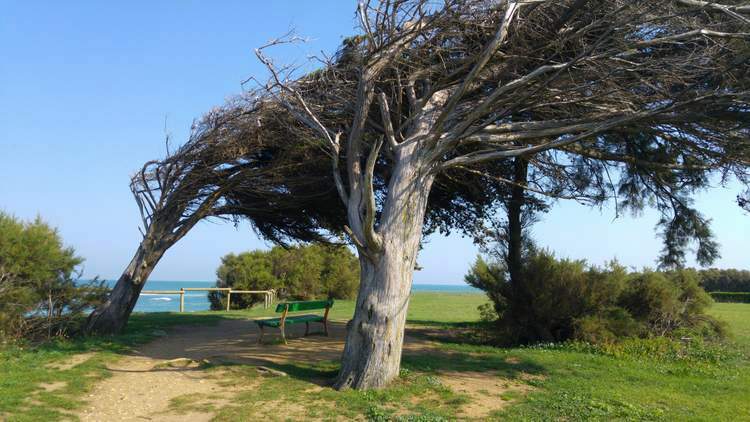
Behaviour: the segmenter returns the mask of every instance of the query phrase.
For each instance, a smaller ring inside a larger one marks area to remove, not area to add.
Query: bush
[[[83,312],[101,303],[106,296],[107,290],[100,282],[76,283],[76,269],[83,261],[72,248],[64,247],[57,231],[38,218],[33,223],[25,223],[0,212],[0,339],[5,341],[23,338],[35,339],[41,336],[50,337],[57,335],[66,335],[77,330]]]
[[[750,303],[750,292],[711,292],[710,295],[716,302],[735,303]]]
[[[222,262],[217,271],[217,287],[229,287],[239,290],[262,290],[275,289],[280,298],[292,300],[308,300],[320,298],[349,299],[355,297],[359,281],[359,264],[357,259],[346,247],[322,245],[316,244],[285,249],[278,246],[266,251],[257,250],[236,255],[230,254],[222,258]],[[236,309],[249,307],[263,300],[259,295],[232,295],[231,307]],[[212,292],[208,295],[213,310],[226,309],[226,296],[219,292]]]
[[[712,301],[710,297],[699,285],[699,276],[695,270],[681,270],[680,271],[664,272],[645,271],[631,275],[630,283],[620,300],[621,304],[638,320],[644,324],[648,335],[665,336],[678,330],[684,331],[688,329],[698,333],[717,333],[722,330],[721,326],[714,320],[706,315],[705,311],[710,305]]]
[[[489,263],[479,257],[466,277],[467,282],[486,291],[494,306],[496,319],[489,315],[487,307],[481,310],[485,321],[497,320],[494,326],[498,340],[504,343],[527,343],[576,340],[599,344],[611,343],[623,338],[648,337],[676,337],[684,335],[719,336],[723,335],[723,326],[704,313],[711,302],[710,296],[700,288],[698,272],[691,270],[664,272],[647,271],[629,274],[619,263],[611,262],[602,268],[588,265],[580,260],[556,259],[551,252],[533,250],[528,253],[521,272],[521,283],[514,285],[509,282],[503,263]]]

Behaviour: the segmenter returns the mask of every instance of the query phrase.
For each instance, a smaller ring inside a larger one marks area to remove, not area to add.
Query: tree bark
[[[122,332],[137,301],[147,279],[163,255],[167,248],[150,249],[144,245],[148,243],[145,238],[138,248],[130,263],[126,268],[111,292],[107,300],[90,314],[87,320],[85,330],[87,334],[116,334]]]
[[[387,198],[383,207],[378,232],[382,239],[382,246],[377,252],[360,250],[361,281],[353,320],[349,329],[342,359],[342,366],[335,387],[339,389],[351,388],[358,389],[383,388],[399,374],[405,324],[414,268],[421,238],[423,221],[433,177],[422,164],[413,146],[399,151],[396,158],[397,164],[391,178]]]
[[[511,190],[511,197],[507,207],[508,229],[507,228],[508,244],[506,262],[508,268],[508,272],[511,284],[516,289],[520,287],[522,283],[522,267],[523,245],[524,241],[523,236],[523,226],[522,217],[523,207],[525,203],[525,192],[523,186],[527,184],[528,161],[521,157],[516,157],[513,164],[514,172],[513,184]]]
[[[513,297],[512,306],[506,311],[517,326],[522,327],[524,331],[536,330],[529,322],[529,314],[534,309],[532,305],[528,287],[524,281],[523,266],[523,258],[525,243],[523,228],[523,208],[526,204],[525,190],[522,186],[527,185],[528,173],[528,161],[521,157],[515,157],[513,164],[513,180],[514,184],[511,189],[511,197],[507,204],[507,251],[505,259],[511,288],[510,293]]]

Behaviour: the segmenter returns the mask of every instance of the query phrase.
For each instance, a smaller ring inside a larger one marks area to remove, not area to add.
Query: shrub
[[[494,326],[498,340],[504,343],[530,343],[568,340],[573,339],[600,344],[611,343],[623,338],[646,337],[675,337],[685,335],[695,335],[709,337],[723,335],[723,326],[704,313],[711,302],[710,296],[700,288],[698,272],[691,270],[664,272],[646,271],[630,274],[618,263],[612,262],[603,267],[590,266],[581,260],[556,259],[551,252],[531,250],[527,255],[521,273],[521,282],[514,285],[509,281],[503,264],[486,261],[479,257],[466,277],[467,282],[486,291],[493,304],[497,317]],[[485,320],[493,320],[485,307],[482,311]]]
[[[750,292],[711,292],[710,295],[716,302],[741,303],[750,303]]]
[[[230,254],[222,258],[222,262],[217,271],[217,287],[229,287],[239,290],[262,290],[275,289],[281,298],[293,300],[309,300],[319,298],[350,299],[355,296],[359,280],[359,265],[357,259],[345,246],[314,245],[298,246],[287,249],[278,246],[266,251],[258,250],[237,254]],[[232,295],[231,308],[247,308],[263,299],[259,295]],[[209,295],[212,309],[226,309],[226,299],[223,293],[212,291]]]
[[[716,330],[720,329],[716,323],[706,315],[705,311],[711,303],[711,297],[698,285],[699,279],[698,274],[693,270],[684,270],[668,272],[656,272],[647,270],[641,273],[633,274],[628,287],[620,300],[621,304],[637,319],[645,324],[648,333],[659,336],[664,336],[681,328],[689,328],[698,331],[702,331],[705,325],[715,325]]]
[[[0,338],[6,341],[21,338],[34,339],[41,336],[66,335],[77,330],[81,314],[105,300],[107,290],[100,281],[81,283],[76,280],[76,269],[83,261],[71,247],[64,247],[57,231],[38,218],[34,222],[25,223],[0,212]]]
[[[594,344],[608,344],[613,343],[622,338],[634,337],[640,334],[641,330],[641,326],[628,311],[620,307],[612,306],[594,314],[584,316],[575,320],[574,325],[574,334],[571,338]]]

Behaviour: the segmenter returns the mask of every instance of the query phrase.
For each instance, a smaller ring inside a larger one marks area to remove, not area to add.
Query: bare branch
[[[379,101],[385,136],[391,148],[394,152],[398,147],[398,143],[396,139],[391,119],[390,111],[388,105],[388,101],[384,93],[380,93],[379,97]]]
[[[382,240],[380,236],[375,230],[376,205],[374,188],[373,183],[375,167],[380,149],[383,143],[382,138],[378,138],[372,148],[368,156],[365,169],[364,180],[364,187],[365,189],[364,196],[366,203],[364,224],[364,234],[368,244],[377,252],[382,248]]]

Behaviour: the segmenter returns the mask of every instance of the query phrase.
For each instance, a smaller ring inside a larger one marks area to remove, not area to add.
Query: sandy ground
[[[112,376],[98,384],[90,394],[86,404],[76,415],[83,421],[206,421],[212,419],[211,406],[202,407],[207,413],[174,414],[169,411],[170,399],[190,394],[213,398],[211,403],[216,409],[229,402],[237,391],[235,387],[223,385],[200,366],[201,361],[248,364],[261,366],[271,363],[304,362],[339,359],[344,345],[345,325],[340,323],[331,324],[330,337],[319,335],[302,336],[305,326],[293,326],[288,330],[289,344],[257,344],[258,328],[251,320],[226,320],[212,326],[184,326],[173,329],[168,334],[140,347],[131,355],[126,356],[107,367]],[[477,373],[446,374],[445,382],[448,387],[470,395],[482,391],[502,389],[504,385],[496,375]],[[490,400],[486,397],[477,397],[478,406],[468,406],[459,417],[480,418],[503,405],[501,399]],[[435,347],[424,338],[416,338],[406,335],[404,353],[424,352]],[[272,340],[279,337],[267,334],[263,341]]]

